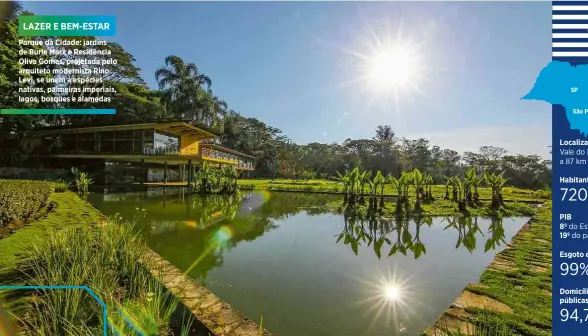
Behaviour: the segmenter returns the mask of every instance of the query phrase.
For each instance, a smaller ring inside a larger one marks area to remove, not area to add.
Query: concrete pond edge
[[[260,326],[254,321],[248,318],[230,305],[219,298],[207,288],[192,279],[151,249],[147,249],[141,261],[146,266],[153,276],[159,280],[193,315],[195,319],[202,323],[214,336],[274,336],[271,333],[264,329],[260,332]]]
[[[145,247],[145,251],[138,262],[144,265],[151,274],[192,313],[193,317],[202,324],[215,336],[275,336],[265,329],[261,330],[259,325],[218,297],[208,289],[184,273],[150,248]],[[103,221],[100,225],[108,225],[108,217],[87,201],[82,200],[86,205],[95,211],[101,216]]]

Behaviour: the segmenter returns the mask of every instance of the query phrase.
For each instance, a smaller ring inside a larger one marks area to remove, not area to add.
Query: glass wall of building
[[[134,131],[118,131],[102,132],[58,135],[44,138],[45,148],[49,148],[51,152],[68,153],[101,153],[124,154],[143,154],[145,148],[153,148],[155,138],[155,134],[154,130],[144,130]]]
[[[106,154],[127,155],[133,154],[138,155],[180,155],[180,142],[179,137],[175,136],[151,129],[144,130],[134,130],[101,132],[57,135],[45,137],[43,149],[45,153],[77,154],[95,154],[102,153]],[[205,145],[200,147],[200,155],[207,158],[223,160],[236,164],[236,168],[247,169],[254,169],[254,161],[238,154],[230,153],[216,147],[210,147]],[[119,168],[112,168],[115,170]]]
[[[158,131],[154,132],[154,144],[152,150],[147,150],[146,154],[171,155],[179,155],[179,138],[176,136],[169,135]]]

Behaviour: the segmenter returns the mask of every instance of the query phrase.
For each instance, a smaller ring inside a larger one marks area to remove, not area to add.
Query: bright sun
[[[407,86],[415,74],[414,63],[410,53],[406,48],[397,47],[378,52],[368,60],[368,77],[374,87],[379,90],[386,90],[395,89]]]

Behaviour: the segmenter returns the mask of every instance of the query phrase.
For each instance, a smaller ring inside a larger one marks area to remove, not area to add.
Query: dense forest
[[[424,138],[412,139],[399,138],[391,126],[383,125],[376,127],[373,137],[365,139],[348,139],[341,143],[312,143],[304,145],[293,143],[280,129],[270,126],[255,118],[248,117],[233,109],[213,92],[213,81],[195,64],[173,55],[162,61],[162,66],[154,74],[159,88],[151,89],[141,76],[134,57],[119,44],[111,43],[105,46],[85,47],[111,51],[111,56],[96,56],[116,59],[118,64],[107,67],[110,73],[104,76],[102,85],[116,87],[117,93],[111,96],[111,102],[102,104],[91,104],[76,102],[64,102],[66,97],[75,95],[52,83],[49,75],[28,74],[34,81],[27,83],[19,83],[20,72],[33,66],[19,64],[19,43],[17,15],[31,15],[16,4],[10,8],[11,12],[4,20],[0,34],[0,108],[115,108],[118,112],[113,116],[95,115],[8,115],[0,117],[0,165],[19,165],[28,160],[25,137],[30,130],[39,126],[76,124],[90,125],[107,121],[129,123],[148,120],[185,119],[197,121],[222,132],[223,136],[218,139],[220,144],[258,157],[255,174],[259,177],[309,178],[318,177],[326,178],[358,166],[362,169],[379,170],[386,174],[399,175],[401,171],[416,168],[432,175],[436,182],[441,182],[444,177],[459,174],[469,167],[504,174],[512,185],[529,188],[550,188],[551,178],[551,162],[536,155],[510,155],[505,149],[491,146],[482,146],[477,153],[471,152],[459,153],[451,149],[443,149]],[[48,101],[37,100],[24,102],[19,100],[19,87],[42,87],[55,98]],[[46,77],[40,84],[35,81],[41,76]]]

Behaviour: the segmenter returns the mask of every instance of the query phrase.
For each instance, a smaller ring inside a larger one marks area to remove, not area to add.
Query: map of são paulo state
[[[566,116],[572,129],[579,130],[583,135],[588,135],[588,65],[583,65],[573,66],[566,62],[552,61],[545,67],[541,71],[533,87],[529,93],[522,98],[524,100],[541,100],[549,103],[562,105],[566,111]]]

